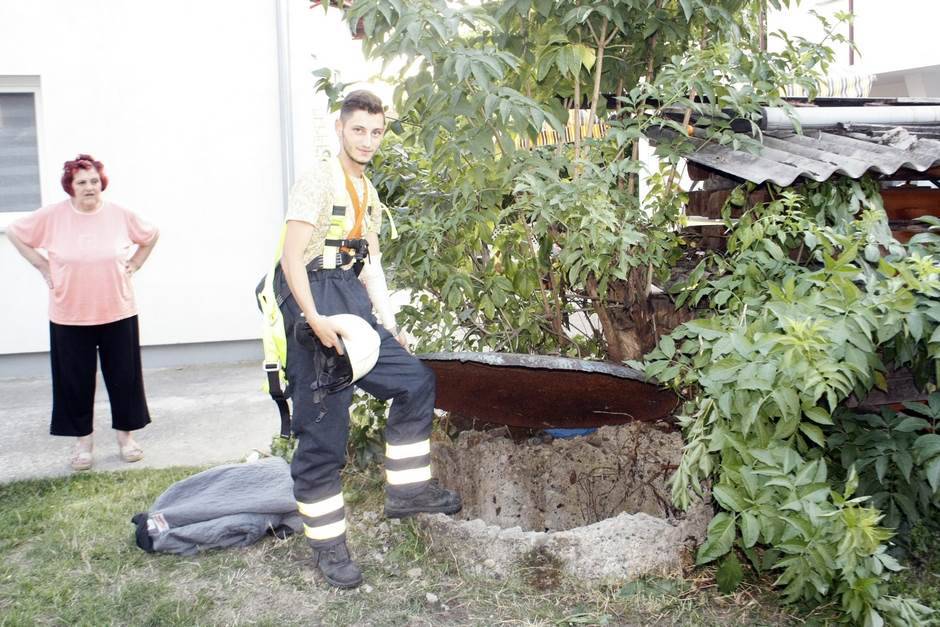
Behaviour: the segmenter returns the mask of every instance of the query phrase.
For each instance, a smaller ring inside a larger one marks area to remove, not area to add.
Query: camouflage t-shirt
[[[314,225],[314,230],[303,254],[303,261],[305,265],[314,258],[322,254],[333,206],[337,202],[334,198],[333,164],[324,161],[317,167],[303,174],[292,186],[289,196],[286,220],[296,220]],[[381,226],[382,207],[374,187],[364,175],[361,179],[351,178],[355,191],[362,199],[363,185],[368,185],[368,197],[372,211],[366,211],[362,233],[362,237],[369,233],[379,233]],[[344,236],[352,230],[356,219],[351,200],[346,192],[346,198],[338,200],[348,206]]]

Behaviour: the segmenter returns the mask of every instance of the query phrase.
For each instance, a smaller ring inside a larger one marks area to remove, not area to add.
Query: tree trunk
[[[647,295],[648,271],[646,267],[638,267],[631,270],[625,281],[610,281],[608,299],[622,304],[622,307],[610,308],[610,316],[613,327],[610,331],[617,336],[617,341],[623,356],[618,360],[639,359],[653,348],[658,340],[656,329],[654,310]]]
[[[647,296],[648,268],[635,268],[630,273],[626,281],[613,281],[608,284],[608,292],[603,300],[598,294],[596,282],[592,276],[587,282],[587,291],[594,305],[606,344],[606,358],[614,362],[641,359],[656,346],[661,336],[669,333],[676,327],[692,318],[691,312],[686,309],[676,310],[671,299],[664,295]]]
[[[574,98],[575,102],[574,117],[574,159],[577,160],[580,158],[581,134],[580,115],[581,96],[580,89],[580,77],[576,74],[574,81]],[[575,176],[580,172],[580,167],[576,167]]]
[[[610,302],[607,298],[602,299],[598,289],[598,284],[595,276],[591,273],[586,282],[586,288],[587,294],[591,301],[594,311],[598,318],[605,343],[605,350],[607,359],[614,362],[620,362],[626,359],[624,351],[620,343],[620,335],[617,331],[617,327],[614,323],[612,316]]]

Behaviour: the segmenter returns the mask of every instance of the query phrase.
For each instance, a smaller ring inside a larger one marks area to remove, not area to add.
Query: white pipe
[[[901,125],[940,124],[940,106],[857,106],[855,107],[794,107],[790,113],[800,124],[803,128],[813,128],[833,126],[839,123]],[[794,130],[793,123],[785,110],[779,107],[764,107],[761,127],[767,130]]]
[[[280,116],[283,210],[286,212],[289,192],[294,180],[293,123],[290,54],[289,19],[289,8],[286,0],[276,0],[277,41],[278,83],[278,95]]]

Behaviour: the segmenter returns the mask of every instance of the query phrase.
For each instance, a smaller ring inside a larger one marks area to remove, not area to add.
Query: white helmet
[[[380,348],[380,338],[375,329],[359,316],[351,314],[339,314],[328,317],[336,324],[345,355],[351,367],[351,377],[350,384],[356,382],[372,370],[378,359]]]
[[[321,390],[327,394],[342,390],[363,377],[373,368],[379,356],[380,338],[377,332],[361,317],[351,314],[338,314],[327,317],[333,322],[343,348],[343,355],[339,355],[335,348],[327,348],[322,344],[303,318],[294,325],[294,334],[299,344],[314,352],[315,367],[319,374],[316,381],[311,387]]]

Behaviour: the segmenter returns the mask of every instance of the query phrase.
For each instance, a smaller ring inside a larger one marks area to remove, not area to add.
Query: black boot
[[[459,512],[462,507],[462,502],[458,493],[440,486],[436,479],[431,479],[422,492],[410,497],[395,496],[387,492],[385,503],[385,516],[391,518],[400,518],[420,513],[436,513],[453,514]]]
[[[358,565],[351,558],[345,540],[341,542],[324,548],[314,548],[314,566],[319,569],[326,581],[333,586],[346,589],[358,587],[363,581],[362,573]]]

